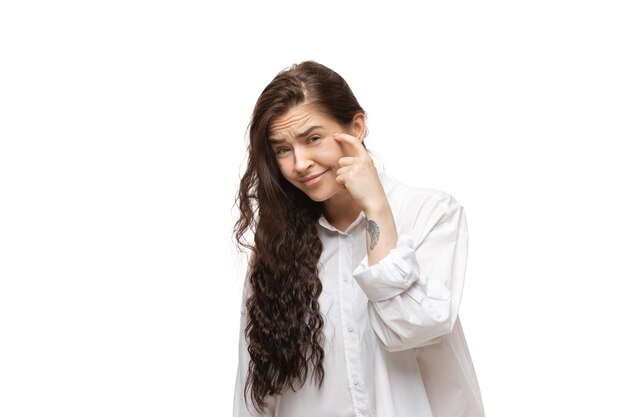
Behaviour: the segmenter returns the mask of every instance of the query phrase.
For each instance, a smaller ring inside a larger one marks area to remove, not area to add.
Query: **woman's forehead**
[[[285,113],[285,114],[275,118],[269,126],[269,133],[271,137],[278,137],[284,135],[295,135],[304,128],[314,123],[316,123],[326,116],[318,110],[317,106],[310,104],[300,104],[293,107]]]

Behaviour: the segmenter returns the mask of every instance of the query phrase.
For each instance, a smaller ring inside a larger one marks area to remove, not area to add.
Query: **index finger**
[[[346,152],[346,156],[362,156],[367,153],[361,141],[360,141],[355,137],[351,135],[344,133],[333,133],[333,138],[340,143]]]

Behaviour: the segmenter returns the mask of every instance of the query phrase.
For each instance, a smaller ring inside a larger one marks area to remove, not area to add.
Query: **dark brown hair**
[[[319,310],[318,299],[322,289],[317,265],[322,252],[322,243],[317,234],[316,223],[322,212],[322,203],[314,201],[282,177],[268,139],[271,122],[295,106],[306,102],[316,105],[343,126],[349,126],[356,114],[364,112],[345,80],[331,69],[312,61],[306,61],[280,72],[262,92],[256,103],[249,127],[248,164],[241,181],[236,202],[241,214],[233,229],[238,245],[252,249],[251,260],[246,278],[249,282],[250,294],[246,302],[247,320],[245,331],[250,359],[244,393],[246,400],[249,390],[254,407],[259,411],[265,409],[267,396],[281,393],[286,388],[296,390],[303,385],[310,374],[321,387],[324,378],[323,317]],[[254,245],[244,241],[244,234],[249,230],[254,232]]]

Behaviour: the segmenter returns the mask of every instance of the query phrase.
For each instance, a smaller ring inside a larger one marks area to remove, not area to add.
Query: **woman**
[[[235,391],[234,416],[341,417],[345,416],[424,417],[480,416],[484,415],[478,384],[457,314],[463,285],[467,250],[467,227],[463,207],[449,194],[431,189],[407,186],[377,170],[365,147],[366,115],[345,81],[337,73],[322,65],[308,60],[278,74],[264,90],[256,103],[250,126],[249,160],[238,194],[240,217],[234,229],[239,244],[253,250],[244,288],[238,372]],[[254,244],[247,244],[242,237],[248,230],[254,233]]]

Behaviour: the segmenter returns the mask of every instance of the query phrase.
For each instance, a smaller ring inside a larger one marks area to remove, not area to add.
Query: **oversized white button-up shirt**
[[[343,233],[330,225],[322,215],[319,220],[318,230],[324,248],[318,265],[323,288],[319,301],[325,321],[325,378],[321,389],[310,380],[296,392],[289,390],[269,400],[271,417],[476,417],[484,415],[479,387],[458,315],[466,266],[468,238],[464,208],[450,194],[432,189],[407,186],[379,171],[379,175],[389,201],[398,231],[398,243],[392,251],[375,265],[368,266],[365,232],[365,217],[363,211]],[[239,359],[234,402],[234,417],[260,416],[249,401],[249,411],[245,404],[243,391],[249,359],[245,337],[246,311],[242,305]],[[248,289],[245,285],[243,299],[247,299]]]

